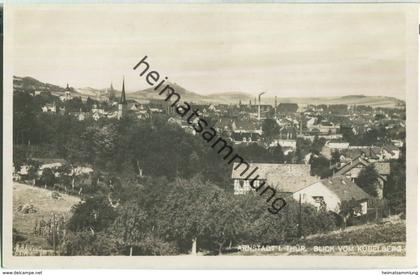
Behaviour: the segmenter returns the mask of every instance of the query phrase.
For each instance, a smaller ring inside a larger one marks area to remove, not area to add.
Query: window
[[[316,206],[318,211],[322,210],[326,210],[326,204],[324,200],[324,197],[322,196],[314,196],[311,198],[313,198],[315,206]]]
[[[324,196],[313,196],[314,201],[317,203],[319,203],[324,200],[323,197]]]

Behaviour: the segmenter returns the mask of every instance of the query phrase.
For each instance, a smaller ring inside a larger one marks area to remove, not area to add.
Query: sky
[[[252,94],[265,92],[270,96],[288,97],[321,96],[337,96],[358,94],[403,97],[405,93],[406,71],[406,53],[405,14],[397,8],[390,9],[367,5],[258,5],[176,5],[106,5],[61,5],[14,6],[10,9],[12,29],[13,65],[14,74],[20,76],[31,76],[43,81],[63,86],[105,88],[112,82],[119,90],[124,76],[128,92],[149,87],[144,80],[131,68],[146,55],[151,69],[189,90],[202,94],[225,92],[246,92]]]

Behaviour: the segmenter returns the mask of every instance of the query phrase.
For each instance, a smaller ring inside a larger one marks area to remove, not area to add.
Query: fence
[[[383,218],[388,217],[390,214],[390,209],[388,200],[384,199],[383,199],[372,198],[367,201],[367,213],[364,215],[357,217],[352,217],[351,220],[351,225],[366,224],[364,223],[375,222],[381,222]]]

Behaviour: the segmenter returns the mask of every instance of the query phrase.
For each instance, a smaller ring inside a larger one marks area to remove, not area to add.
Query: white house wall
[[[319,196],[323,197],[327,210],[337,213],[340,211],[340,201],[338,197],[320,182],[311,185],[303,189],[298,191],[293,194],[293,198],[298,201],[301,194],[302,203],[307,203],[315,206],[319,205],[314,201],[313,196]]]

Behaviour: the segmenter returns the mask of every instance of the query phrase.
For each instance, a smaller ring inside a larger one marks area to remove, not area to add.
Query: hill
[[[374,107],[397,107],[406,103],[401,100],[393,97],[379,96],[368,96],[358,94],[335,97],[277,97],[277,103],[296,103],[302,105],[312,104],[317,105],[323,104],[330,105],[338,104],[355,105],[368,105]],[[176,83],[167,82],[177,93],[181,95],[183,101],[199,103],[234,104],[238,104],[240,100],[244,104],[248,104],[251,99],[253,104],[256,97],[257,96],[238,91],[212,93],[207,95],[203,95],[189,90]],[[49,91],[53,94],[58,96],[63,95],[65,88],[56,85],[45,83],[31,77],[23,77],[23,85],[25,89],[45,90]],[[104,100],[107,98],[107,89],[97,89],[90,87],[72,88],[71,92],[73,96],[79,96],[83,98],[89,97]],[[148,100],[154,99],[161,100],[165,98],[152,88],[140,90],[133,92],[126,92],[127,99]],[[275,100],[273,96],[265,95],[262,99],[262,103],[274,105]],[[121,91],[115,89],[116,96],[120,97]]]
[[[24,184],[13,182],[13,227],[22,237],[26,238],[25,243],[35,246],[39,246],[45,248],[49,247],[44,239],[34,235],[33,232],[36,222],[42,219],[48,219],[53,213],[59,216],[63,215],[65,219],[69,218],[71,214],[70,211],[72,207],[80,201],[80,198],[64,194],[63,193],[59,199],[54,199],[51,195],[53,191]],[[26,205],[32,205],[36,212],[32,213],[25,213],[19,209]]]

